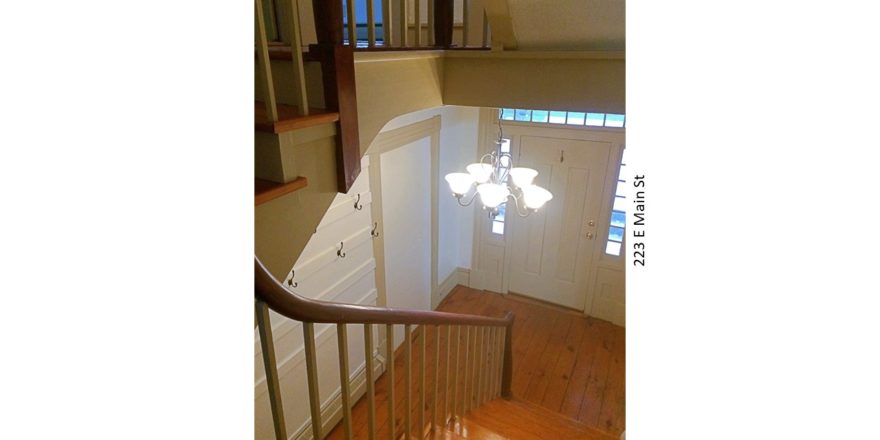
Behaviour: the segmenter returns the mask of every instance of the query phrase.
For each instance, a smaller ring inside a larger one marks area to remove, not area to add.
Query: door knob
[[[590,220],[588,223],[588,226],[592,226],[591,227],[595,226],[595,222],[594,220]]]
[[[586,237],[588,239],[593,239],[593,233],[591,232],[587,232]]]

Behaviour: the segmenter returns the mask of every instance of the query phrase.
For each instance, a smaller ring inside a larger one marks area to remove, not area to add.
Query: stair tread
[[[285,183],[281,183],[255,178],[255,206],[265,203],[274,199],[306,187],[308,183],[305,177],[300,176],[289,182]]]
[[[456,421],[451,421],[448,430],[460,436],[458,438],[482,440],[512,440],[482,425],[468,416],[466,416]]]
[[[255,130],[260,131],[274,133],[276,134],[317,125],[334,122],[339,120],[339,113],[325,110],[326,109],[310,109],[310,114],[306,116],[299,115],[299,111],[297,106],[282,104],[277,104],[277,108],[279,119],[274,123],[269,120],[264,102],[255,101]]]
[[[425,438],[428,440],[452,440],[467,439],[459,435],[453,431],[448,429],[438,429],[428,434]]]
[[[617,440],[614,436],[597,430],[582,423],[550,410],[528,402],[516,399],[510,400],[496,399],[474,410],[464,417],[463,423],[467,428],[471,424],[489,431],[499,437],[485,437],[464,435],[469,439],[497,438],[530,439],[536,440],[550,438],[596,440]]]

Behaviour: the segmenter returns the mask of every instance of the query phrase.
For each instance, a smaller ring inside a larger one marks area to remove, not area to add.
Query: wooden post
[[[391,0],[383,0],[382,5],[382,10],[383,42],[383,47],[393,47],[393,39],[392,32],[393,28],[391,6],[392,3]]]
[[[412,401],[412,392],[411,388],[412,380],[411,332],[411,324],[405,324],[405,340],[404,344],[405,360],[405,382],[404,386],[405,392],[404,401],[405,399],[404,411],[404,438],[408,440],[411,436],[411,423]]]
[[[376,438],[375,416],[375,397],[374,384],[373,333],[373,329],[372,324],[364,324],[365,352],[367,389],[366,394],[368,406],[368,439],[373,440]]]
[[[310,45],[310,52],[316,55],[321,63],[325,105],[328,111],[339,112],[338,132],[336,138],[337,184],[339,192],[347,193],[360,171],[360,152],[355,81],[354,75],[353,46],[345,46],[343,42],[341,1],[326,1],[319,7],[314,8],[315,21],[318,44]]]
[[[399,10],[399,27],[401,28],[399,31],[400,35],[399,46],[402,47],[407,47],[408,43],[408,0],[399,0],[400,7]]]
[[[303,322],[304,340],[304,348],[306,361],[307,379],[309,394],[309,400],[313,438],[318,439],[322,438],[321,433],[321,420],[320,395],[318,385],[317,368],[317,361],[315,344],[314,323],[308,322]]]
[[[289,24],[290,32],[290,40],[294,77],[294,87],[297,93],[299,114],[305,116],[309,114],[309,108],[302,50],[301,28],[298,4],[298,0],[290,0],[288,3],[287,20]]]
[[[256,20],[255,37],[257,45],[258,69],[257,73],[263,84],[264,97],[266,109],[266,114],[271,122],[276,122],[278,117],[274,86],[268,51],[268,45],[262,8],[261,0],[255,0],[256,16]]]
[[[367,23],[367,27],[368,47],[375,47],[376,43],[376,38],[374,2],[373,0],[366,0]]]
[[[286,427],[281,396],[280,386],[275,355],[274,344],[268,310],[268,306],[263,301],[256,301],[256,314],[257,324],[259,331],[261,348],[265,371],[267,384],[276,440],[287,440]]]
[[[394,336],[392,324],[386,324],[386,356],[385,367],[387,378],[387,384],[388,390],[387,397],[389,428],[389,440],[396,440],[394,425],[394,405],[395,401],[394,396]]]
[[[356,14],[355,9],[355,0],[346,0],[347,6],[348,35],[349,47],[355,48],[357,44]],[[333,0],[338,1],[340,0]]]
[[[513,368],[513,361],[512,344],[514,316],[512,312],[508,312],[505,318],[508,322],[505,328],[504,341],[504,352],[501,391],[502,397],[508,400],[513,399],[512,391],[511,391]]]
[[[468,47],[469,25],[470,22],[469,17],[469,4],[468,0],[462,0],[462,8],[463,16],[462,25],[463,23],[462,32],[462,47]]]
[[[434,17],[435,23],[434,25],[435,45],[439,47],[447,48],[452,46],[453,23],[454,9],[454,0],[434,0]]]
[[[347,328],[347,324],[339,323],[337,326],[337,336],[340,374],[343,420],[343,426],[346,440],[352,438],[350,390],[349,364],[348,355]]]
[[[415,33],[414,40],[414,44],[417,48],[421,46],[421,0],[414,0],[414,17],[415,15],[414,26]]]

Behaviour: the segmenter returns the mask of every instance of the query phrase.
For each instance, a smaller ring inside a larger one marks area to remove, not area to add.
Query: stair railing
[[[346,0],[319,0],[316,4],[316,8],[336,8],[327,3],[337,3],[340,9],[345,8],[345,17],[339,16],[339,30],[345,29],[345,36],[340,35],[350,47],[365,50],[377,50],[475,48],[489,48],[489,35],[488,18],[484,8],[482,12],[482,29],[481,46],[470,45],[470,22],[475,15],[474,6],[467,0],[462,0],[462,27],[460,44],[453,45],[454,17],[454,0],[382,0],[381,45],[377,41],[377,31],[380,27],[375,21],[375,7],[374,0],[367,0],[363,6],[367,18],[365,35],[358,33],[359,24],[356,19],[359,13],[358,2]],[[426,21],[421,20],[423,10],[425,11]]]
[[[263,97],[266,108],[266,114],[269,121],[276,122],[279,118],[277,102],[269,52],[269,46],[262,0],[255,0],[255,40],[257,60],[257,79],[263,83]],[[305,116],[309,114],[308,97],[305,78],[300,19],[297,0],[287,0],[284,10],[284,14],[287,25],[293,68],[293,86],[295,91],[297,111],[300,116]]]
[[[323,439],[314,328],[314,323],[336,323],[343,415],[342,421],[346,440],[353,438],[351,422],[351,392],[348,357],[347,324],[360,324],[364,326],[368,420],[369,439],[376,439],[375,405],[373,367],[373,325],[384,325],[386,337],[386,365],[388,400],[389,439],[396,440],[394,417],[394,325],[405,325],[404,351],[405,361],[405,426],[403,434],[408,439],[412,434],[410,415],[412,411],[412,325],[418,325],[421,330],[419,349],[420,356],[418,436],[423,439],[425,432],[426,326],[432,326],[435,334],[433,392],[431,407],[431,430],[499,395],[511,399],[512,363],[512,330],[514,316],[510,311],[502,318],[432,311],[412,310],[327,302],[305,298],[290,292],[271,276],[259,260],[255,257],[255,282],[256,312],[275,432],[277,440],[287,440],[277,367],[268,310],[272,310],[286,317],[303,323],[307,381],[308,385],[312,435],[314,439]],[[439,415],[438,399],[440,354],[440,326],[446,326],[447,340],[445,398],[442,420]],[[455,350],[455,368],[450,370],[450,350]],[[465,357],[463,366],[459,364],[461,351]],[[467,338],[461,343],[462,327]],[[450,384],[453,398],[450,405]],[[456,337],[452,340],[453,329]]]

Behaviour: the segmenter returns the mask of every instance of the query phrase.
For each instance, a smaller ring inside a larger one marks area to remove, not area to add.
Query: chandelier
[[[504,140],[500,117],[499,120],[499,136],[492,151],[482,156],[480,162],[471,164],[466,167],[466,173],[458,172],[447,174],[445,178],[460,206],[470,206],[478,194],[483,205],[483,209],[488,211],[490,219],[499,214],[499,208],[512,198],[517,213],[520,217],[526,217],[539,209],[553,197],[549,191],[532,183],[539,173],[532,168],[514,167],[511,155],[503,150]],[[475,185],[476,190],[470,193]]]

